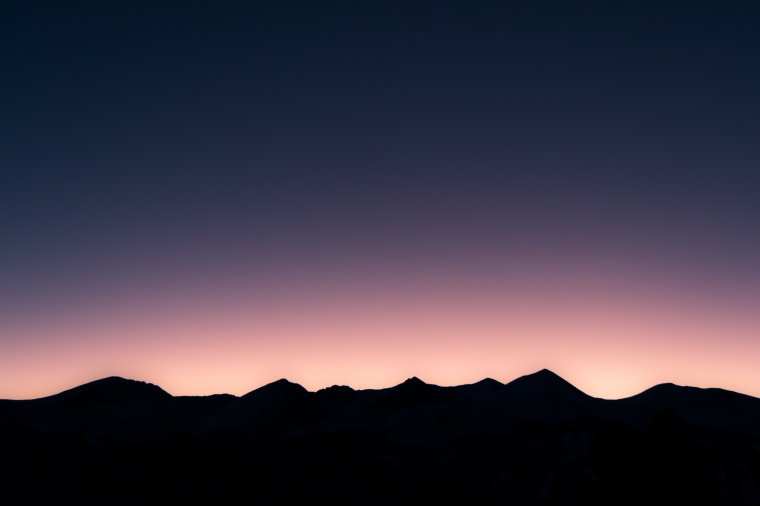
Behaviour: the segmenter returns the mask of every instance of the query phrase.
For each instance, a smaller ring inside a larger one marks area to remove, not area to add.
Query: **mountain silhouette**
[[[486,378],[484,379],[469,386],[479,389],[484,390],[489,390],[500,389],[504,387],[504,384],[495,380],[491,378]]]
[[[172,396],[156,385],[114,376],[91,382],[71,389],[45,399],[51,406],[60,409],[75,409],[99,405],[120,405],[138,402],[144,402],[151,399],[167,399]]]
[[[320,415],[322,411],[313,395],[300,385],[290,382],[285,379],[280,379],[250,392],[226,405],[200,428],[200,432],[209,432],[221,430],[260,431],[278,431],[296,428]]]
[[[760,399],[720,389],[703,389],[662,383],[627,399],[607,400],[591,397],[548,369],[503,383],[490,379],[456,387],[439,387],[414,377],[387,389],[359,390],[337,385],[314,392],[281,378],[241,396],[175,397],[153,384],[115,377],[94,381],[45,398],[22,401],[0,400],[0,448],[12,468],[0,476],[0,489],[25,495],[31,502],[63,497],[93,500],[120,493],[127,503],[144,497],[193,502],[239,502],[317,499],[335,502],[353,502],[372,489],[376,500],[393,500],[401,494],[411,500],[480,503],[503,502],[521,504],[645,504],[668,502],[703,504],[754,504],[760,502]]]
[[[383,396],[374,406],[395,410],[412,407],[419,407],[423,405],[437,403],[446,402],[450,397],[449,392],[446,388],[435,385],[428,384],[416,377],[412,377],[400,384],[385,390]]]
[[[506,388],[514,395],[525,396],[562,396],[576,398],[588,398],[588,396],[558,375],[547,369],[543,369],[538,372],[520,377],[506,384]]]
[[[356,391],[350,387],[343,385],[334,385],[320,390],[316,392],[321,401],[326,403],[343,402],[348,402],[356,395]]]
[[[701,388],[680,386],[669,383],[657,385],[635,396],[611,402],[617,406],[620,417],[640,425],[648,423],[656,413],[666,410],[671,410],[681,419],[700,426],[732,431],[736,433],[760,437],[760,404],[757,398],[718,388]]]
[[[133,403],[141,403],[149,400],[168,399],[172,396],[156,385],[114,376],[90,382],[48,397],[26,401],[3,401],[8,405],[15,405],[17,410],[33,412],[39,414],[47,412],[57,412],[110,405],[123,405]]]

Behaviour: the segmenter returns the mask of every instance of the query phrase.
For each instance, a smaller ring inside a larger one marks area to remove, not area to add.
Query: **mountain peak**
[[[95,389],[100,390],[140,392],[144,394],[151,394],[155,396],[171,396],[158,386],[154,384],[142,381],[124,378],[119,376],[112,376],[93,381],[61,393],[72,392],[79,390],[91,390]]]
[[[414,376],[410,378],[409,378],[402,383],[402,385],[411,386],[423,386],[427,385],[426,383],[415,376]]]
[[[44,399],[46,401],[67,409],[74,409],[88,406],[106,404],[122,404],[157,399],[171,398],[171,395],[156,385],[146,382],[128,379],[116,376],[111,376],[81,385]]]
[[[490,378],[485,378],[473,384],[475,386],[486,388],[500,388],[504,386],[504,384],[494,379]]]
[[[281,386],[290,385],[297,385],[296,383],[292,382],[291,382],[285,378],[280,379],[270,383],[270,385],[283,385]]]
[[[160,388],[153,384],[148,382],[126,378],[119,376],[110,376],[84,384],[87,385],[108,385],[112,386],[121,385],[126,386],[129,388],[141,388],[146,387],[151,388],[155,387]]]
[[[345,392],[351,391],[355,391],[354,389],[349,386],[345,385],[339,385],[335,384],[318,390],[318,392],[335,391],[347,391]]]
[[[543,369],[538,372],[522,376],[507,384],[507,387],[514,392],[531,395],[553,393],[569,393],[586,397],[587,395],[555,373],[547,369]]]
[[[548,369],[544,368],[534,373],[525,375],[517,379],[526,378],[531,378],[536,380],[547,381],[556,381],[567,382],[564,379],[552,371]]]
[[[280,393],[307,392],[305,388],[299,384],[291,382],[284,378],[280,379],[265,385],[246,394],[242,397],[248,397],[254,394],[259,395],[272,393],[276,392]]]
[[[330,401],[334,401],[349,398],[355,395],[357,392],[350,387],[345,385],[332,385],[332,386],[321,389],[316,392],[316,395],[320,398],[325,399]]]

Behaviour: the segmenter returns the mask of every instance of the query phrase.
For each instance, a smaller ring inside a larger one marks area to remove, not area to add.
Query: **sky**
[[[315,390],[339,383],[358,388],[385,388],[413,376],[438,385],[470,384],[488,376],[504,382],[547,367],[592,396],[621,399],[663,382],[728,389],[760,397],[760,43],[758,2],[389,1],[324,2],[6,0],[0,3],[0,398],[25,399],[48,395],[112,374],[156,383],[174,395],[241,394],[283,377]]]

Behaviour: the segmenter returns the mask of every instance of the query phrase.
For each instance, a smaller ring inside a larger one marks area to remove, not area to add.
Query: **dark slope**
[[[17,401],[17,409],[33,411],[37,413],[81,409],[109,405],[124,405],[132,403],[141,403],[149,400],[168,399],[172,396],[159,387],[149,383],[116,377],[109,377],[78,386],[51,396],[27,401]]]
[[[355,397],[357,393],[355,390],[350,387],[343,385],[334,385],[317,391],[316,395],[322,403],[328,404],[343,403],[351,402]]]
[[[632,397],[610,402],[617,417],[639,426],[646,426],[659,412],[672,411],[677,417],[690,424],[703,427],[708,427],[756,437],[760,437],[760,399],[719,388],[711,388],[705,389],[667,384],[660,384]]]
[[[44,399],[47,403],[56,404],[62,408],[69,409],[102,404],[126,404],[134,402],[142,402],[148,399],[166,399],[172,396],[154,384],[117,377],[109,377],[82,385]]]
[[[0,453],[13,465],[0,478],[0,490],[26,493],[30,503],[67,497],[93,503],[115,495],[126,503],[175,501],[223,503],[319,500],[356,503],[357,498],[390,501],[447,502],[537,504],[757,504],[760,500],[760,399],[722,390],[659,385],[630,398],[614,401],[592,398],[550,371],[544,370],[503,384],[491,379],[455,387],[438,387],[413,378],[385,390],[357,390],[337,385],[314,393],[286,380],[275,381],[243,396],[173,397],[154,385],[111,377],[46,398],[27,401],[0,401]]]
[[[551,371],[544,369],[536,373],[520,377],[505,385],[502,401],[504,406],[509,406],[508,419],[512,422],[529,422],[554,425],[579,417],[590,416],[604,417],[606,405],[604,400],[593,398],[584,393],[562,378]]]
[[[0,425],[20,427],[47,433],[57,433],[84,440],[91,444],[106,445],[117,445],[137,441],[153,441],[186,433],[235,397],[227,395],[220,395],[205,397],[175,397],[153,384],[117,377],[109,377],[82,385],[48,397],[23,401],[3,401],[0,405]]]
[[[151,425],[157,432],[168,433],[174,426],[199,433],[208,433],[220,430],[262,431],[270,434],[295,430],[308,432],[354,428],[383,431],[397,425],[427,423],[430,430],[445,426],[444,434],[458,435],[465,432],[508,432],[513,425],[524,423],[555,425],[579,418],[588,417],[607,421],[618,420],[640,429],[647,427],[658,413],[670,410],[687,423],[759,437],[760,433],[760,399],[720,389],[700,389],[669,384],[659,385],[630,398],[612,401],[590,397],[551,371],[545,369],[516,379],[506,385],[491,379],[485,379],[475,384],[441,388],[413,377],[396,386],[378,390],[355,390],[345,386],[335,386],[312,393],[297,384],[282,379],[254,390],[239,398],[228,395],[201,397],[173,397],[156,385],[117,377],[94,381],[48,397],[25,401],[0,400],[0,423],[52,431],[71,432],[74,421],[84,426],[74,431],[84,435],[88,427],[96,431],[111,423],[122,426],[144,423],[148,433]]]
[[[382,395],[377,397],[371,404],[371,410],[375,416],[391,416],[405,410],[421,408],[449,403],[453,398],[453,392],[449,389],[435,385],[428,384],[413,376],[400,384],[382,391]]]
[[[0,423],[32,429],[38,431],[64,434],[94,443],[119,443],[123,441],[148,437],[158,430],[158,421],[153,411],[171,401],[172,396],[156,385],[117,377],[109,377],[82,385],[48,397],[26,401],[9,401],[0,414]]]
[[[298,384],[281,379],[246,394],[221,408],[198,428],[198,433],[207,433],[216,431],[231,430],[253,433],[261,433],[265,434],[287,432],[303,429],[326,415],[314,395]]]
[[[565,397],[575,399],[588,399],[590,397],[556,374],[546,368],[535,373],[520,377],[505,385],[513,397],[544,397],[548,396],[559,397]]]
[[[467,385],[463,385],[462,388],[476,389],[479,391],[486,391],[502,389],[504,386],[504,384],[495,380],[491,378],[486,378],[473,384]]]

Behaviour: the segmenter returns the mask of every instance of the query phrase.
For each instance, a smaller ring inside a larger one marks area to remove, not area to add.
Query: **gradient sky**
[[[593,396],[628,397],[660,382],[721,387],[760,396],[760,14],[758,2],[384,1],[369,2],[117,1],[0,1],[0,399],[45,396],[100,377],[118,375],[156,383],[175,395],[246,392],[284,376],[313,390],[338,383],[358,388],[390,387],[413,375],[440,385],[471,383],[488,376],[503,381],[547,367]]]

